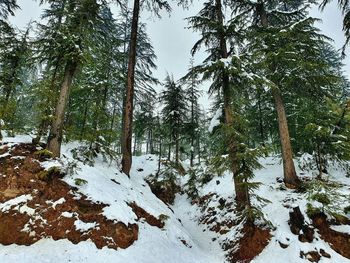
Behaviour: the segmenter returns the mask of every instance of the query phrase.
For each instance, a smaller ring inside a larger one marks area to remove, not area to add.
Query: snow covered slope
[[[21,262],[27,263],[34,262],[87,262],[174,263],[224,263],[226,251],[222,250],[222,245],[229,240],[239,237],[238,226],[232,228],[220,233],[208,230],[213,226],[201,221],[207,210],[203,209],[198,203],[193,203],[186,194],[176,196],[175,203],[170,207],[155,196],[144,179],[157,170],[157,157],[149,155],[134,158],[130,179],[119,171],[116,163],[105,162],[101,159],[97,159],[94,166],[85,165],[79,162],[74,172],[63,179],[67,183],[78,188],[78,192],[85,195],[92,201],[107,204],[103,209],[103,215],[110,220],[120,221],[126,224],[138,223],[139,229],[138,238],[133,245],[125,249],[112,249],[105,247],[99,250],[92,241],[84,241],[76,244],[64,239],[55,241],[51,238],[43,239],[30,246],[10,245],[6,246],[0,245],[0,262],[10,263]],[[312,243],[304,243],[299,241],[297,236],[292,234],[288,224],[289,212],[292,207],[299,206],[302,211],[306,210],[307,199],[305,195],[283,188],[281,183],[276,183],[276,178],[282,176],[282,168],[278,159],[266,158],[261,161],[265,168],[256,172],[256,180],[263,183],[255,194],[272,201],[263,207],[264,216],[277,228],[271,233],[272,237],[270,242],[260,255],[253,260],[254,263],[296,263],[309,262],[307,256],[300,257],[301,253],[322,249],[329,254],[330,258],[322,257],[319,262],[345,263],[350,261],[333,250],[327,242],[323,241],[317,233]],[[209,203],[215,210],[219,205],[220,197],[228,202],[233,201],[234,193],[231,175],[227,173],[223,177],[215,178],[199,189],[200,196],[217,195]],[[157,218],[164,218],[165,226],[162,228],[154,227],[139,219],[128,204],[133,202]],[[73,160],[70,150],[78,145],[70,144],[63,147],[63,156],[62,161],[52,161],[41,163],[46,168],[57,166],[65,166]],[[350,180],[339,169],[331,172],[339,182],[346,184],[339,189],[345,194],[350,195]],[[216,213],[219,220],[226,220],[235,219],[235,214],[223,212],[218,209]],[[10,143],[29,142],[31,138],[29,137],[4,138]],[[348,226],[332,226],[337,231],[348,231]],[[78,222],[76,226],[82,228],[95,226],[87,226]],[[76,185],[77,180],[84,180],[84,184]],[[18,206],[24,206],[26,202],[21,202]],[[288,247],[282,248],[281,243]],[[186,182],[186,175],[182,181]],[[0,204],[0,209],[4,204]]]
[[[199,226],[184,214],[177,211],[175,213],[152,193],[144,178],[157,169],[157,163],[154,156],[143,156],[134,159],[133,167],[130,178],[118,171],[116,163],[107,163],[97,158],[94,167],[78,163],[74,174],[63,178],[67,183],[79,188],[79,192],[86,195],[90,200],[110,205],[104,208],[103,213],[108,219],[120,221],[126,224],[131,223],[139,223],[139,238],[130,248],[116,250],[107,248],[97,249],[93,242],[87,241],[74,244],[67,240],[61,240],[43,239],[30,246],[22,246],[14,245],[4,246],[0,245],[0,262],[10,263],[15,262],[115,262],[131,262],[153,263],[162,262],[175,263],[179,262],[198,263],[223,263],[225,254],[217,244],[212,245],[210,241],[211,235],[202,235],[196,236],[191,234],[202,232]],[[128,204],[134,202],[155,217],[165,215],[165,226],[161,229],[150,225],[145,222],[138,222],[137,217]],[[65,146],[62,152],[65,157],[62,162],[54,161],[42,163],[46,168],[64,165],[73,160],[69,149],[77,145],[70,144]],[[6,138],[5,141],[17,142],[29,142],[30,138]],[[76,179],[82,179],[88,182],[79,186],[75,185]],[[190,209],[190,204],[187,200],[183,199],[185,205]],[[183,222],[179,220],[180,215]]]

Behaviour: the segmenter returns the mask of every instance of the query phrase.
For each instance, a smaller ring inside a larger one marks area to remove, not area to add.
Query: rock
[[[321,255],[316,251],[310,251],[306,253],[305,254],[302,250],[300,253],[300,257],[303,258],[305,258],[311,262],[319,262],[321,258]]]
[[[278,241],[280,246],[281,246],[281,248],[285,249],[290,245],[286,244],[282,243],[283,242]]]
[[[298,235],[298,237],[299,241],[304,242],[312,242],[314,238],[314,229],[305,223],[305,221],[304,217],[301,212],[299,207],[296,207],[289,213],[290,217],[289,223],[292,234]]]
[[[331,258],[331,255],[324,250],[322,249],[320,249],[320,253],[323,257],[330,258]]]
[[[290,228],[292,233],[298,236],[304,225],[304,217],[301,212],[299,207],[295,207],[294,209],[293,207],[293,211],[289,212],[290,219],[289,222]]]

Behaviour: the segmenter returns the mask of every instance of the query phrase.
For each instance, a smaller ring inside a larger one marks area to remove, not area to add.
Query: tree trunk
[[[69,99],[70,90],[73,78],[77,68],[77,64],[68,62],[65,69],[64,79],[62,84],[58,101],[56,107],[55,112],[54,119],[51,126],[50,133],[48,138],[47,149],[52,152],[54,157],[59,157],[60,155],[61,141],[62,143],[64,117],[67,103]]]
[[[261,140],[261,145],[265,146],[265,140],[263,124],[262,112],[261,105],[261,95],[259,90],[258,93],[258,103],[259,119],[259,128]]]
[[[162,150],[162,139],[160,139],[159,146],[159,156],[158,163],[158,167],[156,175],[158,178],[158,176],[160,172],[161,166]]]
[[[132,163],[131,145],[132,143],[132,133],[133,111],[134,89],[134,84],[136,57],[137,34],[138,28],[138,23],[140,7],[140,0],[134,0],[134,4],[132,21],[131,34],[129,49],[129,54],[128,69],[127,80],[126,101],[124,117],[124,121],[122,137],[122,170],[125,174],[129,176]]]
[[[233,178],[235,187],[237,208],[238,210],[242,210],[249,205],[249,199],[248,190],[242,178],[240,178],[238,173],[239,167],[237,155],[237,148],[236,143],[234,138],[229,138],[229,157],[231,161],[231,169],[233,174]],[[223,83],[222,88],[224,100],[224,106],[225,124],[229,126],[233,126],[233,118],[231,109],[230,104],[229,90],[230,86],[229,81],[229,75],[224,70],[222,78]],[[220,46],[221,58],[228,58],[227,46],[225,37],[224,32],[220,32]],[[218,21],[223,29],[223,20],[222,7],[221,0],[216,0],[216,10]]]
[[[198,132],[197,135],[197,142],[198,156],[198,164],[201,164],[201,154],[200,139],[200,132]]]
[[[194,155],[194,147],[195,133],[196,132],[192,131],[191,136],[191,142],[190,159],[190,166],[193,167]],[[192,130],[194,127],[194,107],[193,84],[194,86],[193,81],[192,79],[192,86],[191,91],[192,91],[191,108],[191,114]]]
[[[282,98],[280,91],[275,87],[272,91],[275,103],[278,119],[279,131],[280,135],[281,149],[283,162],[284,176],[284,181],[287,187],[293,188],[297,186],[299,181],[297,177],[293,160],[293,156],[288,127],[284,104]]]
[[[167,158],[169,162],[171,159],[171,142],[170,140],[168,147],[168,158]]]
[[[137,143],[137,138],[135,133],[134,138],[133,153],[133,155],[136,155]]]
[[[176,147],[175,154],[175,162],[177,166],[179,162],[179,137],[178,139],[179,135],[177,133],[176,137],[175,146]]]
[[[83,117],[82,130],[81,128],[80,137],[80,141],[82,141],[84,137],[85,131],[86,122],[87,118],[88,107],[89,103],[86,103],[85,106]]]
[[[154,134],[153,136],[153,130],[150,130],[150,154],[154,154],[154,143],[153,138]]]
[[[299,185],[299,180],[296,174],[295,168],[293,160],[293,156],[288,127],[284,104],[282,98],[280,90],[277,88],[273,88],[272,91],[274,99],[276,109],[278,117],[278,121],[280,137],[282,157],[283,161],[284,177],[284,181],[287,187],[294,188]],[[268,28],[268,20],[266,11],[263,3],[260,3],[257,7],[257,11],[260,16],[261,24],[264,28]]]

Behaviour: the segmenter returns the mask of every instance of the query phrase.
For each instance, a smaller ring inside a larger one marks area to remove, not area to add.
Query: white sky
[[[158,57],[157,63],[158,68],[154,73],[157,78],[162,81],[166,77],[166,72],[173,73],[175,80],[185,75],[189,67],[190,51],[193,45],[199,36],[187,28],[187,23],[184,18],[197,14],[201,7],[203,1],[194,0],[194,2],[186,11],[174,4],[172,4],[173,11],[170,16],[163,11],[161,19],[152,17],[147,13],[143,12],[141,16],[142,22],[146,22],[148,26],[148,32]],[[337,7],[336,0],[334,0],[331,4],[326,7],[325,11],[321,13],[316,6],[311,11],[311,16],[320,18],[324,21],[318,25],[325,34],[333,39],[336,48],[341,48],[345,40],[342,30],[342,17],[341,13]],[[38,5],[38,1],[30,0],[18,0],[21,10],[17,11],[16,16],[11,18],[11,21],[21,29],[31,20],[39,20],[41,11]],[[346,75],[350,77],[350,62],[348,56],[344,62],[348,62],[344,69]],[[204,53],[200,53],[195,56],[195,62],[201,62],[205,55]],[[203,104],[209,104],[204,100],[207,100],[206,95],[201,99]],[[118,9],[112,8],[113,11]]]

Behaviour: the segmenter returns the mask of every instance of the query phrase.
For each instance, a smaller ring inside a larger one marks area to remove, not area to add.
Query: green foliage
[[[331,181],[327,182],[322,180],[315,179],[305,184],[306,193],[309,203],[307,207],[309,212],[308,211],[308,215],[313,215],[321,211],[332,217],[335,215],[342,215],[344,212],[344,207],[346,202],[348,198],[347,196],[343,194],[338,190],[341,186],[340,184]]]
[[[328,196],[328,194],[324,193],[316,193],[314,194],[310,197],[312,201],[313,200],[316,201],[320,203],[324,206],[326,206],[330,205],[331,202]]]
[[[307,203],[307,207],[306,214],[307,214],[309,218],[313,218],[315,216],[320,214],[321,212],[322,214],[322,210],[319,208],[312,206],[312,204],[311,203]]]
[[[52,152],[51,152],[46,149],[41,149],[43,150],[39,150],[35,152],[34,153],[35,156],[40,159],[48,159],[52,158],[53,154],[52,156]]]
[[[53,178],[57,176],[61,176],[61,169],[58,167],[52,167],[47,170],[44,170],[40,172],[36,175],[39,180],[44,181],[49,181],[53,179]]]
[[[349,214],[350,212],[350,205],[344,208],[344,212],[345,214]]]
[[[164,214],[160,214],[158,218],[162,223],[165,223],[170,217],[169,216]]]
[[[80,178],[75,178],[74,181],[75,185],[80,186],[82,186],[88,183],[89,182],[85,180]]]
[[[197,176],[199,173],[199,171],[198,170],[194,168],[190,168],[187,173],[188,173],[189,178],[185,185],[184,184],[184,189],[185,191],[191,199],[195,199],[199,197],[198,186],[198,180]]]
[[[246,220],[251,223],[253,223],[258,226],[268,228],[274,230],[275,228],[272,223],[271,221],[267,220],[264,214],[261,209],[253,206],[249,207],[248,207],[242,211],[241,216],[240,214],[241,220]]]

